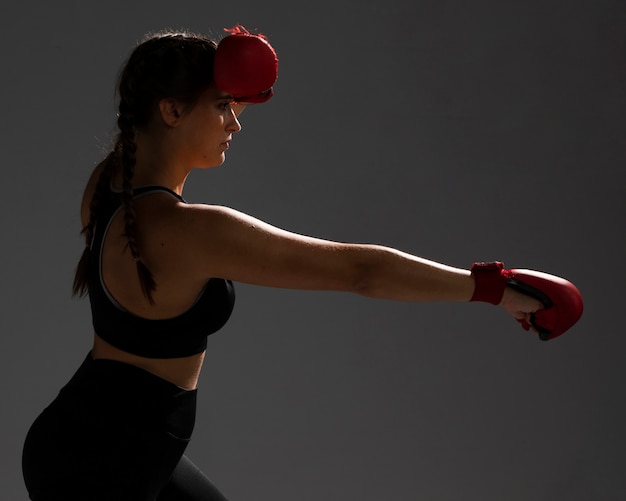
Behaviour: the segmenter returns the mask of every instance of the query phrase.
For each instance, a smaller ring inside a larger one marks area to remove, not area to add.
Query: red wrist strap
[[[509,271],[505,269],[503,262],[477,262],[472,265],[471,270],[475,280],[475,287],[473,295],[470,301],[477,301],[486,302],[497,305],[501,302],[508,279]]]

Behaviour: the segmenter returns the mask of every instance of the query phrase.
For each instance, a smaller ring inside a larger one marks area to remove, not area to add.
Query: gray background
[[[468,267],[475,260],[502,259],[508,266],[539,269],[564,276],[577,283],[586,300],[584,317],[567,335],[547,344],[524,332],[499,309],[479,304],[404,304],[333,293],[299,292],[240,286],[233,321],[210,339],[191,456],[233,500],[622,500],[626,487],[624,380],[624,286],[626,6],[623,0],[411,0],[399,1],[321,0],[310,3],[279,1],[19,2],[0,15],[2,130],[1,262],[0,369],[2,432],[0,436],[0,498],[26,500],[19,464],[22,441],[30,423],[82,361],[91,343],[88,302],[70,299],[69,288],[80,251],[78,205],[86,178],[109,144],[114,122],[113,92],[116,73],[134,43],[147,31],[182,27],[218,37],[223,27],[240,23],[269,35],[282,63],[274,100],[246,112],[224,167],[191,175],[185,194],[190,201],[226,204],[293,231],[339,240],[382,243],[453,265]]]

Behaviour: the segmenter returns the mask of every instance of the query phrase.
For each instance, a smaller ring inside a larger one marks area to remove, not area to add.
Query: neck
[[[152,184],[167,187],[182,196],[183,189],[186,179],[192,169],[184,161],[184,156],[167,137],[157,138],[139,133],[136,137],[137,150],[135,172],[133,178],[133,185],[138,186]]]

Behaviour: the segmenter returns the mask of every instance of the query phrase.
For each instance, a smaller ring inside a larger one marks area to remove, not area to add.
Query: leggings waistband
[[[180,387],[139,367],[119,361],[106,359],[94,359],[90,351],[79,368],[61,391],[79,391],[83,389],[105,394],[113,392],[119,395],[124,394],[133,395],[138,398],[150,400],[168,400],[174,398],[195,398],[197,389],[188,390]]]

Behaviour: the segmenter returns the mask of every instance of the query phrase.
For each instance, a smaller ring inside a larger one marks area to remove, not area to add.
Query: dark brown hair
[[[136,262],[138,275],[143,292],[152,304],[152,292],[157,288],[153,275],[141,259],[140,246],[136,236],[136,224],[133,206],[133,179],[136,157],[135,131],[148,125],[157,111],[159,100],[173,98],[188,108],[193,106],[204,91],[214,84],[213,67],[216,42],[194,34],[175,32],[165,32],[147,36],[133,51],[120,73],[117,88],[119,102],[117,125],[119,130],[114,148],[101,163],[102,171],[91,201],[89,221],[82,231],[86,241],[86,245],[77,267],[73,285],[73,295],[84,296],[88,291],[90,282],[94,277],[90,276],[91,247],[101,199],[110,185],[114,172],[121,172],[123,180],[123,189],[120,195],[124,210],[124,235],[128,241],[128,248]]]

